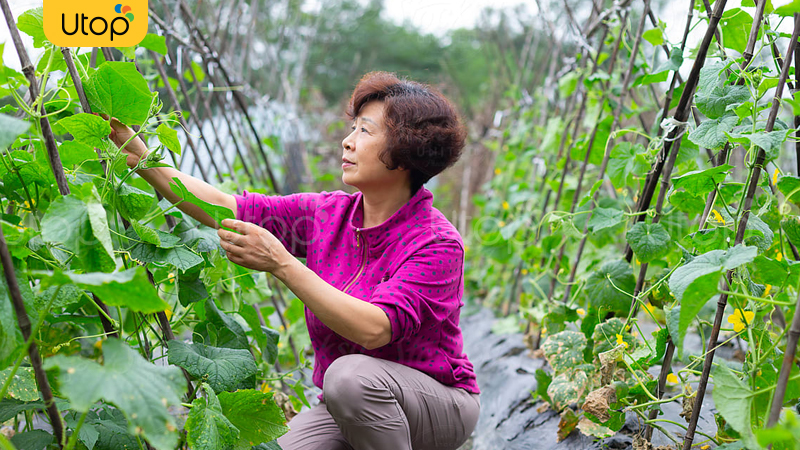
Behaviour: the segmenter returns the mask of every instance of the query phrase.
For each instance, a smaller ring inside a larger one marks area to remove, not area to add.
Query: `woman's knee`
[[[370,381],[375,371],[375,363],[374,358],[365,355],[353,354],[337,358],[326,370],[323,383],[323,393],[328,409],[334,417],[346,419],[357,419],[364,408],[363,403],[368,393],[376,390],[375,384]]]

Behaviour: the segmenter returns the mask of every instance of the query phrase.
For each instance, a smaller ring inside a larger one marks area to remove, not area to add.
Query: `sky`
[[[530,11],[535,13],[537,4],[532,0],[439,0],[386,0],[384,16],[399,23],[408,20],[422,31],[442,36],[447,30],[464,27],[470,27],[476,23],[482,9],[488,6],[498,7],[512,7],[521,3],[527,4]],[[669,40],[676,44],[680,42],[685,24],[687,2],[675,0],[669,2],[663,11],[659,12],[655,15],[667,24],[666,34]],[[19,70],[19,61],[10,39],[5,23],[0,23],[0,43],[6,42],[3,57],[4,64]],[[16,17],[24,11],[42,4],[42,0],[11,0],[12,13]],[[33,60],[42,50],[33,48],[31,39],[23,33],[22,38]],[[689,47],[702,38],[705,27],[700,26],[695,29],[691,35]],[[728,0],[727,10],[737,7],[741,4],[741,0]],[[772,0],[776,7],[790,2],[792,0]],[[792,25],[784,23],[790,33]],[[561,12],[551,12],[546,13],[554,15]]]

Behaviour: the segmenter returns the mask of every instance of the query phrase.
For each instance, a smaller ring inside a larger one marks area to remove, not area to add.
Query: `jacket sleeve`
[[[245,189],[242,194],[232,194],[237,201],[236,219],[256,224],[268,230],[280,240],[288,251],[295,257],[306,257],[307,247],[315,237],[315,215],[317,207],[331,194],[327,192],[315,193],[301,193],[286,195],[268,195],[249,192]]]
[[[392,328],[390,344],[408,339],[422,331],[420,327],[434,328],[440,325],[463,305],[463,248],[457,240],[437,240],[418,250],[386,281],[377,285],[369,298],[369,302],[379,307],[387,314]]]

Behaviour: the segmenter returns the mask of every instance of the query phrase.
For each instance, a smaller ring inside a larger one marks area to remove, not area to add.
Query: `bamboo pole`
[[[691,448],[709,377],[715,351],[716,343],[728,298],[728,294],[721,294],[719,299],[713,327],[709,339],[708,351],[705,358],[702,374],[697,389],[697,400],[684,438],[683,449],[687,450]],[[759,148],[755,163],[752,168],[740,216],[734,245],[740,244],[743,240],[746,227],[748,221],[753,200],[758,186],[765,157],[765,151]],[[772,101],[772,107],[766,123],[765,132],[771,132],[774,128],[784,87],[787,80],[791,58],[787,57],[784,61],[775,95]],[[795,50],[798,37],[800,33],[800,14],[794,13],[794,30],[786,54],[791,56]],[[733,273],[732,269],[726,273],[726,279],[728,286],[730,286]]]
[[[25,308],[23,299],[17,281],[11,256],[1,227],[0,228],[0,258],[2,262],[4,274],[8,287],[9,293],[16,315],[18,324],[25,342],[31,341],[28,350],[29,359],[33,368],[36,381],[39,390],[45,403],[45,408],[53,429],[53,433],[59,446],[63,449],[64,441],[64,428],[61,416],[55,403],[54,397],[45,372],[42,365],[42,360],[36,343],[31,337],[31,323]],[[0,0],[6,10],[5,0]]]

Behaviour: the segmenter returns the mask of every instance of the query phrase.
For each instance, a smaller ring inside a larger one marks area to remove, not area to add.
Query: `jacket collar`
[[[373,252],[383,251],[391,243],[399,240],[413,228],[421,226],[420,222],[430,217],[432,210],[432,204],[433,194],[422,185],[411,198],[388,219],[379,225],[368,228],[363,228],[363,194],[359,191],[354,194],[355,207],[352,207],[348,218],[349,224],[354,234],[353,241],[354,246],[359,234],[369,250]]]

